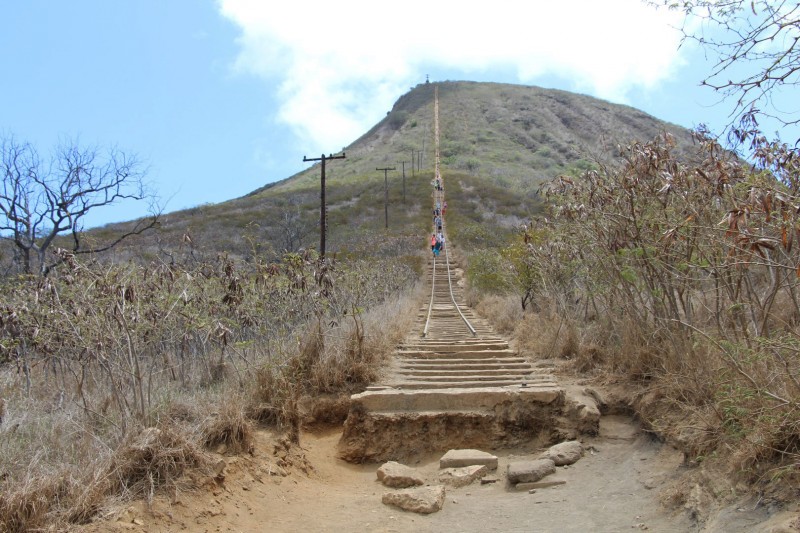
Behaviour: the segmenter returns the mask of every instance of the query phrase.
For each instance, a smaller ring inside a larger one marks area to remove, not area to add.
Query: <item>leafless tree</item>
[[[153,207],[150,216],[141,219],[108,242],[88,247],[83,240],[84,220],[89,213],[97,208],[112,205],[124,200],[156,200],[144,184],[144,172],[137,158],[113,148],[102,154],[98,148],[80,146],[77,141],[67,141],[58,146],[47,162],[43,161],[32,144],[17,142],[13,137],[7,136],[0,140],[0,171],[3,175],[0,187],[0,236],[12,243],[17,252],[16,257],[24,272],[45,275],[54,267],[66,259],[67,254],[47,254],[57,237],[69,233],[69,238],[62,246],[73,254],[101,252],[110,249],[126,238],[143,232],[155,226],[158,220],[159,211]]]
[[[280,249],[286,252],[296,252],[303,246],[304,242],[311,232],[311,227],[304,218],[299,202],[291,200],[289,204],[279,209],[278,218],[272,231],[272,237]]]
[[[714,89],[726,97],[735,98],[736,105],[731,115],[738,116],[752,108],[758,108],[762,114],[775,118],[785,125],[798,124],[800,119],[796,112],[777,109],[774,100],[780,89],[800,85],[800,4],[795,0],[653,0],[648,3],[683,11],[687,16],[683,27],[684,41],[696,42],[707,51],[716,55],[716,64],[701,83]],[[694,25],[699,19],[700,27]]]

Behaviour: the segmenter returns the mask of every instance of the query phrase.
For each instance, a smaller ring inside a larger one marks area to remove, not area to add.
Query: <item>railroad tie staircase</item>
[[[543,445],[563,438],[576,410],[552,375],[534,366],[509,347],[508,342],[497,335],[486,321],[476,316],[463,302],[460,279],[462,272],[447,256],[429,261],[429,278],[432,282],[430,303],[421,309],[412,333],[397,349],[382,379],[364,392],[351,396],[351,407],[339,445],[339,457],[352,462],[364,462],[407,459],[417,454],[456,448],[493,449],[524,444]]]

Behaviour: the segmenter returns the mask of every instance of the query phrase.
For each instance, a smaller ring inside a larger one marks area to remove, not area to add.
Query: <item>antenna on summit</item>
[[[429,84],[429,76],[430,75],[426,74],[426,79],[425,83],[428,84]]]

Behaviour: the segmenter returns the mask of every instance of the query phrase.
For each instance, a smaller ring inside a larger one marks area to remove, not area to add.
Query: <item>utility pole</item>
[[[403,160],[402,165],[402,170],[403,190],[403,204],[406,205],[406,182],[405,167],[405,163]]]
[[[412,177],[414,177],[415,173],[415,150],[413,149],[411,150],[412,160],[411,165],[412,173]]]
[[[420,171],[421,171],[421,164],[422,154],[422,150],[420,150],[418,151],[417,162],[417,170]]]
[[[343,151],[340,155],[335,156],[331,155],[325,156],[323,153],[320,158],[308,158],[304,155],[303,162],[310,162],[321,161],[321,178],[320,201],[320,258],[325,259],[326,242],[327,220],[326,195],[326,184],[325,180],[326,160],[335,159],[345,159],[345,154]]]
[[[376,168],[377,171],[384,171],[385,179],[384,197],[385,211],[385,228],[388,229],[388,170],[395,170],[395,167],[387,167],[385,168]]]

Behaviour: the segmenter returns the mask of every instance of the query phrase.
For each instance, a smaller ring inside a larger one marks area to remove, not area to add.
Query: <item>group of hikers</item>
[[[436,177],[433,182],[435,192],[434,195],[436,199],[433,211],[433,220],[434,232],[431,237],[430,243],[433,256],[437,258],[439,254],[444,247],[445,241],[443,233],[443,218],[446,213],[447,207],[447,202],[442,203],[441,198],[443,195],[438,193],[443,192],[443,186],[441,177]]]

